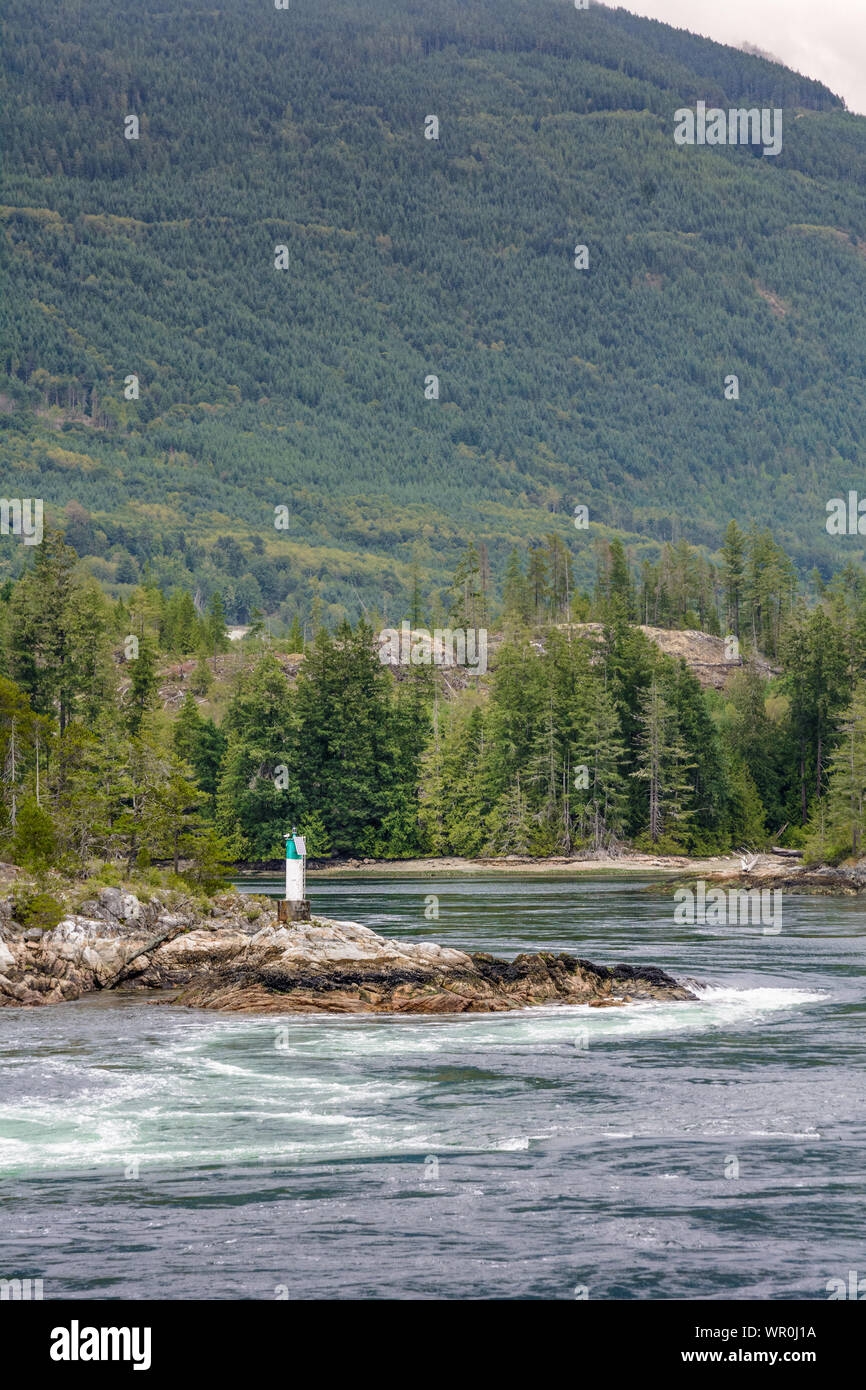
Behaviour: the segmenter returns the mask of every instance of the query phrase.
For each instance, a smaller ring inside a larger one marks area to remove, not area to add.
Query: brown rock
[[[271,904],[262,904],[251,914],[249,900],[234,894],[221,895],[206,918],[191,907],[168,911],[157,899],[146,905],[117,890],[103,890],[95,901],[34,941],[20,933],[3,941],[0,1004],[35,1005],[71,999],[94,990],[114,988],[167,991],[172,990],[171,1002],[209,1009],[280,1014],[302,1012],[440,1014],[499,1012],[546,1004],[616,1007],[636,999],[694,999],[693,993],[659,969],[618,965],[610,969],[567,954],[525,953],[510,962],[482,953],[472,955],[430,942],[403,942],[386,939],[359,924],[325,919],[281,925]]]

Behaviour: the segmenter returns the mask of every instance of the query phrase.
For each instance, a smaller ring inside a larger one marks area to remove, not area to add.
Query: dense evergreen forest
[[[0,587],[0,856],[38,871],[93,872],[106,863],[144,874],[161,864],[199,890],[217,885],[228,862],[275,859],[293,822],[308,835],[311,854],[401,858],[421,854],[493,855],[609,851],[628,845],[682,853],[765,847],[779,838],[820,858],[837,858],[860,850],[866,814],[866,575],[850,563],[807,600],[797,592],[792,561],[767,532],[728,525],[717,587],[709,587],[700,551],[680,542],[654,568],[632,569],[620,540],[599,542],[592,591],[573,589],[570,558],[556,538],[510,557],[501,596],[487,587],[485,558],[471,546],[458,562],[452,585],[452,621],[489,624],[496,654],[484,676],[432,665],[383,666],[374,624],[344,622],[333,632],[320,621],[305,640],[297,615],[287,640],[273,640],[261,619],[232,653],[219,592],[202,612],[190,591],[139,584],[124,601],[109,599],[58,531],[48,533],[19,578]],[[704,689],[685,662],[663,654],[638,621],[650,603],[693,620],[692,602],[704,604],[704,628],[727,635],[732,665],[722,690]],[[404,618],[413,626],[432,622],[429,597],[417,582]],[[177,703],[162,697],[169,676],[181,687]],[[757,663],[758,641],[771,653],[773,666]]]
[[[624,844],[693,853],[784,842],[830,859],[860,850],[866,777],[866,574],[858,525],[829,532],[826,503],[860,484],[866,366],[866,124],[825,87],[763,59],[598,5],[579,12],[569,0],[327,0],[280,9],[264,0],[234,0],[206,13],[188,0],[118,9],[104,0],[9,0],[5,23],[0,342],[0,456],[4,499],[44,499],[45,538],[0,537],[0,854],[33,869],[82,873],[105,861],[142,873],[157,862],[204,889],[218,883],[227,863],[275,858],[292,821],[306,832],[314,856],[614,852]],[[401,622],[490,632],[490,671],[383,666],[376,644],[381,628]],[[783,149],[675,145],[674,110],[697,102],[782,109]],[[714,634],[731,646],[724,689],[708,688],[652,639],[653,628]],[[229,640],[230,623],[250,627],[240,647]]]
[[[391,621],[408,607],[416,577],[433,607],[448,608],[447,582],[470,543],[485,551],[494,588],[501,588],[511,550],[538,549],[553,534],[570,552],[577,586],[593,589],[597,539],[622,538],[636,570],[662,564],[661,544],[687,537],[716,565],[731,513],[768,525],[801,576],[863,558],[862,537],[827,535],[825,502],[861,482],[866,362],[866,125],[824,87],[763,59],[598,5],[578,12],[570,0],[295,0],[283,11],[268,0],[231,0],[204,11],[191,0],[145,0],[121,11],[107,0],[10,0],[5,8],[0,353],[0,456],[4,496],[40,497],[92,576],[126,604],[144,587],[219,599],[230,622],[250,623],[261,610],[283,634],[297,613],[310,632],[375,610]],[[784,149],[676,147],[673,111],[698,101],[783,108]],[[481,798],[512,826],[524,824],[508,767],[483,765]],[[622,701],[625,655],[617,638],[606,658],[608,698]],[[0,574],[17,580],[27,548],[0,538]],[[550,814],[548,837],[572,833],[573,805]],[[767,815],[782,822],[785,792],[766,784]],[[709,836],[726,824],[723,800],[714,820],[691,822]],[[707,608],[708,579],[687,596],[687,608]],[[553,680],[553,648],[537,664],[538,680]],[[452,737],[477,738],[489,712]],[[590,531],[571,524],[578,506],[589,507]],[[17,673],[40,719],[50,712]],[[728,375],[739,377],[739,400],[724,398]],[[575,246],[587,246],[588,270],[575,269]],[[442,838],[448,818],[428,822],[427,835]],[[424,138],[429,115],[439,118],[438,140]]]

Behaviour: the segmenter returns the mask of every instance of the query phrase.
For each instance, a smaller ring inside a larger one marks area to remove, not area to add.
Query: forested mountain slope
[[[413,557],[429,584],[451,572],[466,541],[485,542],[498,575],[513,544],[557,529],[573,549],[578,578],[590,577],[592,532],[573,529],[573,507],[588,504],[593,524],[625,533],[636,558],[682,532],[715,550],[729,515],[766,522],[803,568],[861,555],[862,541],[827,536],[825,502],[862,482],[866,348],[866,123],[823,86],[756,57],[600,5],[580,12],[567,0],[294,0],[282,11],[269,0],[147,0],[121,9],[107,0],[9,0],[5,28],[2,356],[2,494],[43,497],[55,515],[67,510],[72,541],[104,581],[133,582],[146,562],[157,581],[222,589],[230,618],[305,603],[317,578],[329,617],[406,593]],[[698,102],[784,107],[784,147],[776,158],[751,147],[677,147],[674,110]],[[25,547],[1,539],[0,563],[17,571]],[[740,400],[724,399],[727,375],[739,377]],[[575,245],[588,246],[589,269],[574,268]],[[127,116],[139,116],[139,139],[123,137]],[[139,377],[140,399],[123,398],[129,375]],[[436,114],[440,139],[425,139],[425,118]],[[289,507],[288,530],[274,528],[277,506]],[[429,376],[439,377],[440,399],[424,398]],[[285,246],[286,270],[275,269],[275,246]]]

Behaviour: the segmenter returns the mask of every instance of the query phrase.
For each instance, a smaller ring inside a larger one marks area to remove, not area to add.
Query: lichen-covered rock
[[[509,962],[486,954],[469,954],[433,943],[388,940],[359,924],[322,918],[289,926],[278,924],[275,904],[252,909],[247,899],[230,893],[218,898],[207,916],[188,903],[170,909],[157,898],[145,905],[118,890],[106,889],[35,940],[23,931],[6,928],[0,947],[0,1004],[27,1005],[61,1002],[95,990],[117,987],[174,992],[161,998],[193,1007],[249,1012],[370,1012],[429,1013],[499,1012],[541,1004],[585,1004],[608,1008],[639,999],[691,999],[695,995],[661,970],[620,965],[609,969],[566,954],[524,954]]]
[[[145,905],[132,894],[106,887],[95,899],[84,903],[79,910],[64,917],[50,930],[23,929],[12,920],[7,900],[5,914],[0,910],[2,933],[0,961],[0,1004],[42,1004],[76,998],[93,990],[110,987],[141,967],[140,951],[150,943],[189,930],[197,918],[192,903],[186,912],[170,912],[157,898]]]

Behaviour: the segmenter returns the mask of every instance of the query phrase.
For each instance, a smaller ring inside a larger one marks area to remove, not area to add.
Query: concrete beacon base
[[[278,900],[278,922],[287,923],[311,920],[310,905],[308,898],[295,901],[284,900]]]

